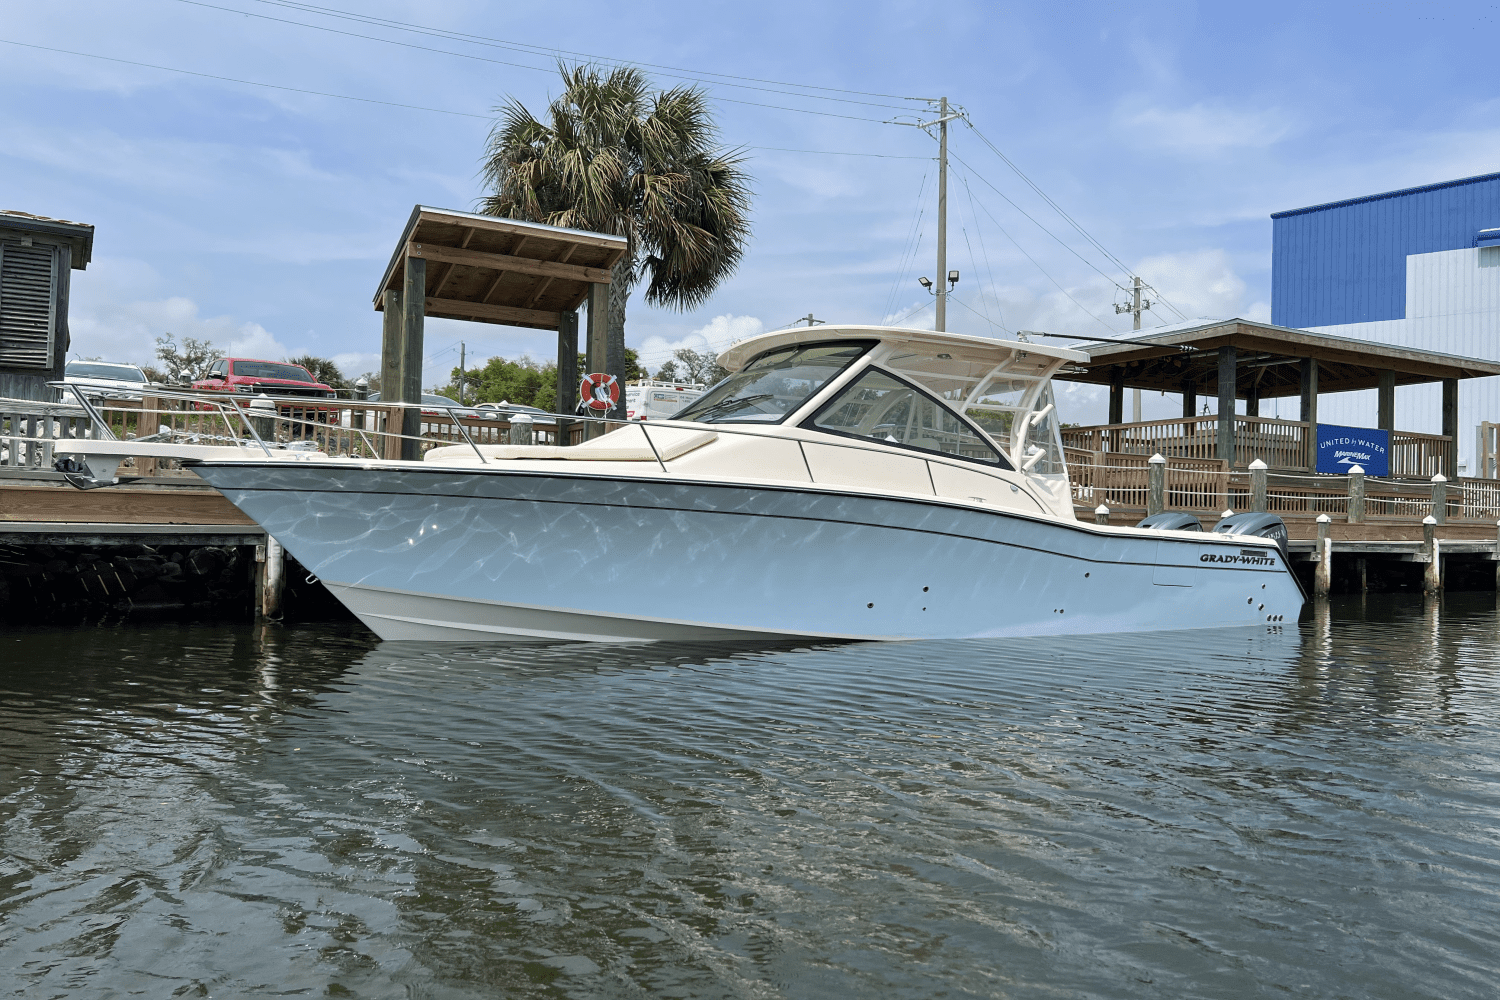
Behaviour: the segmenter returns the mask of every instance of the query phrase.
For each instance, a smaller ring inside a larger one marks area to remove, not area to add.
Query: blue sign
[[[1389,432],[1384,430],[1317,424],[1316,429],[1316,472],[1328,474],[1347,474],[1352,466],[1359,465],[1369,476],[1384,477],[1389,475]]]

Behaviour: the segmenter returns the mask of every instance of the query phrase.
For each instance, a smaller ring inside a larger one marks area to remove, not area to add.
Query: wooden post
[[[1450,477],[1457,477],[1458,435],[1458,379],[1442,379],[1442,434],[1449,438],[1445,445],[1444,466],[1441,472]]]
[[[1107,424],[1123,424],[1124,388],[1124,368],[1117,366],[1111,370],[1109,389],[1108,415]]]
[[[388,397],[383,389],[381,399],[394,398],[404,403],[416,403],[404,409],[400,432],[403,436],[400,447],[401,459],[411,461],[421,459],[420,431],[421,417],[422,368],[424,355],[426,272],[426,258],[407,256],[405,260],[402,320],[402,346],[401,383],[398,396]]]
[[[1233,345],[1223,345],[1218,350],[1218,410],[1217,433],[1217,457],[1233,466],[1236,462],[1235,447],[1235,432],[1237,369],[1237,351]]]
[[[1356,567],[1361,593],[1368,593],[1367,559],[1364,556],[1356,558]]]
[[[1366,514],[1366,474],[1362,467],[1358,465],[1350,466],[1348,486],[1349,490],[1347,520],[1351,524],[1364,523]]]
[[[160,407],[160,401],[154,397],[144,396],[141,401],[141,407],[138,425],[138,436],[143,437],[159,433],[160,414],[156,412]],[[159,460],[155,458],[137,457],[135,463],[137,474],[143,477],[153,477],[157,475]]]
[[[1260,393],[1258,387],[1253,386],[1247,391],[1245,411],[1247,416],[1256,417],[1260,416]]]
[[[1500,521],[1497,521],[1497,538],[1495,546],[1494,555],[1496,570],[1496,585],[1497,595],[1500,595]]]
[[[1312,358],[1306,358],[1301,360],[1300,383],[1300,420],[1308,425],[1307,431],[1305,464],[1307,469],[1315,471],[1317,459],[1316,429],[1318,418],[1318,361]]]
[[[1431,499],[1431,515],[1438,524],[1446,523],[1447,498],[1446,477],[1440,473],[1432,476]]]
[[[284,548],[268,533],[265,546],[258,547],[258,556],[262,550],[264,554],[262,564],[263,585],[259,588],[261,599],[260,611],[263,618],[278,619],[282,617],[282,601],[284,585]]]
[[[1315,570],[1314,591],[1316,597],[1327,597],[1331,592],[1331,555],[1332,541],[1330,537],[1331,518],[1325,513],[1317,517],[1317,561]]]
[[[1094,510],[1096,524],[1106,525],[1109,523],[1110,511],[1106,505],[1101,504]],[[1497,542],[1497,553],[1500,553],[1500,542]],[[1496,558],[1500,558],[1499,554]]]
[[[1425,593],[1436,594],[1441,590],[1440,542],[1435,536],[1436,520],[1430,515],[1423,520],[1424,548],[1428,561],[1424,569],[1423,589]]]
[[[578,314],[576,310],[562,312],[559,319],[557,375],[557,392],[555,410],[558,414],[575,414],[579,399],[578,392],[580,378],[577,368],[578,340]],[[559,418],[556,427],[557,440],[553,444],[568,445],[572,421]]]
[[[1182,405],[1182,416],[1184,420],[1196,418],[1197,402],[1196,383],[1192,380],[1186,379],[1181,383]]]
[[[528,414],[521,412],[512,415],[510,419],[509,440],[510,445],[530,445],[534,443],[533,431],[534,432],[533,418]]]
[[[1159,514],[1165,510],[1165,473],[1166,459],[1161,454],[1155,454],[1148,459],[1148,483],[1147,512],[1148,516]]]
[[[1263,513],[1267,510],[1268,465],[1262,460],[1258,458],[1250,463],[1252,512]]]
[[[1395,372],[1388,370],[1378,372],[1378,413],[1377,424],[1378,428],[1390,432],[1394,430],[1394,414]]]
[[[589,374],[605,372],[607,366],[608,312],[609,285],[600,283],[590,283],[587,298],[588,306],[586,355]],[[584,436],[587,441],[604,433],[604,425],[591,422],[584,426]],[[624,387],[620,386],[621,395],[624,399]],[[597,411],[589,411],[598,416]]]

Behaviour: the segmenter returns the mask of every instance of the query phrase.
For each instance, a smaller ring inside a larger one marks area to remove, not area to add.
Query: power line
[[[974,205],[974,201],[971,188],[966,176],[963,181],[971,209],[971,217],[975,223],[976,232],[980,241],[986,269],[989,277],[991,293],[995,299],[996,310],[999,315],[1001,328],[1008,331],[1003,316],[1003,310],[1000,306],[996,283],[983,235]]]
[[[1047,194],[966,117],[965,122],[984,144],[1061,217],[1127,276],[1134,277],[1133,270],[1111,252]],[[1171,309],[1185,320],[1187,315],[1169,301],[1154,286],[1150,286],[1157,296],[1157,301]],[[1122,291],[1131,292],[1116,282]]]
[[[33,44],[0,38],[0,43],[77,56],[198,77],[307,95],[320,96],[344,100],[493,121],[493,116],[447,110],[348,95],[337,94],[218,75],[102,55]]]
[[[1071,293],[1046,271],[1039,262],[1026,251],[994,216],[982,202],[978,201],[978,205],[1014,246],[1056,287],[1078,308],[1108,330],[1114,332],[1113,328],[1086,308],[1073,297]]]
[[[919,191],[913,220],[904,241],[896,275],[888,295],[881,315],[882,319],[890,314],[894,308],[900,285],[905,276],[906,270],[920,245],[921,235],[920,225],[925,212],[925,184],[930,171],[925,172],[919,185]]]
[[[195,0],[176,0],[183,4],[285,24],[432,53],[545,73],[555,72],[553,68],[533,66],[470,53],[465,53],[370,35],[226,7]],[[757,102],[711,95],[713,100],[821,116],[883,124],[885,120],[808,109],[773,105]],[[837,98],[821,98],[814,95],[803,95],[780,91],[787,95],[826,100],[845,100]],[[872,105],[902,112],[909,109],[888,105]],[[849,102],[863,104],[870,102]]]
[[[1079,253],[1076,249],[1063,240],[1028,213],[1002,191],[955,153],[951,156],[965,167],[979,180],[1001,197],[1021,214],[1068,251],[1114,286],[1122,290],[1127,290],[1117,281]]]
[[[424,34],[550,57],[568,55],[610,65],[634,65],[681,74],[683,78],[715,83],[726,86],[747,86],[732,81],[747,81],[753,83],[920,103],[928,103],[933,99],[774,80],[690,69],[646,62],[630,62],[597,55],[420,25],[310,4],[276,0],[251,0],[258,3]],[[798,95],[809,98],[826,99],[814,94]],[[703,76],[717,78],[713,80],[702,80]]]
[[[745,149],[826,155],[851,156],[911,160],[931,160],[931,157],[859,152],[816,150],[798,149],[758,146],[746,146]]]

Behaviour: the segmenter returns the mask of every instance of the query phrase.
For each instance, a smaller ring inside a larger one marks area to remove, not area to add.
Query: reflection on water
[[[1032,640],[736,649],[719,646],[436,647],[378,643],[355,628],[184,628],[171,625],[0,633],[0,963],[8,996],[757,997],[1491,997],[1500,967],[1498,618],[1491,598],[1459,594],[1442,604],[1373,597],[1321,608],[1298,629]]]

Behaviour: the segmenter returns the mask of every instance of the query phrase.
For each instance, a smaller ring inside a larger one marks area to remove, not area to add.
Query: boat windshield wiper
[[[698,415],[699,420],[711,414],[731,407],[738,408],[756,402],[774,397],[774,393],[764,393],[738,398],[731,398],[709,406]]]

